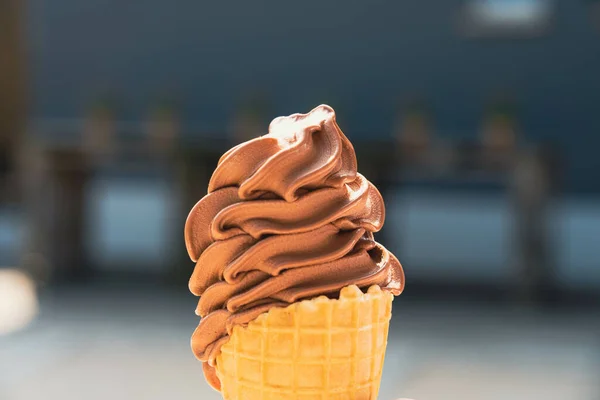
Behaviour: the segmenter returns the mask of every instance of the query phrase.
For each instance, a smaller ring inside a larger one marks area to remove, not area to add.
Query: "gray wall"
[[[272,101],[269,116],[305,110],[323,101],[338,107],[343,126],[352,139],[365,135],[389,135],[395,104],[417,93],[431,103],[438,127],[443,134],[464,137],[475,136],[487,98],[499,90],[512,90],[519,104],[519,116],[528,138],[558,142],[568,162],[568,188],[583,191],[600,190],[600,162],[595,150],[600,146],[600,30],[593,29],[588,12],[588,1],[558,0],[556,18],[551,32],[545,37],[528,40],[466,40],[456,32],[456,18],[463,0],[358,1],[308,0],[300,2],[264,1],[213,1],[181,0],[176,2],[103,0],[31,0],[29,9],[30,67],[34,77],[32,84],[32,114],[34,118],[80,117],[87,105],[97,97],[112,91],[121,98],[122,118],[137,119],[164,95],[179,99],[186,124],[222,131],[242,91],[261,88]]]

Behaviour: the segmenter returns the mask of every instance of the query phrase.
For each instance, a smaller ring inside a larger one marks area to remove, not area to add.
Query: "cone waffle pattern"
[[[225,400],[377,400],[386,346],[393,295],[374,285],[364,294],[355,285],[342,289],[339,300],[323,297],[295,303],[285,308],[274,308],[249,323],[247,327],[235,326],[229,341],[222,348],[217,360],[216,370],[221,383],[221,390]]]

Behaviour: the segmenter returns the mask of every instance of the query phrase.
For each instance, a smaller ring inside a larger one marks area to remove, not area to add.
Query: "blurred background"
[[[600,145],[600,0],[454,0],[342,1],[326,0],[238,2],[77,0],[0,0],[0,399],[219,399],[204,382],[201,367],[191,353],[188,340],[199,319],[193,313],[197,299],[188,292],[187,281],[194,266],[185,253],[182,228],[189,209],[205,194],[208,180],[220,155],[233,145],[266,132],[270,119],[328,103],[337,110],[339,124],[356,148],[360,171],[381,189],[387,204],[387,224],[377,237],[402,260],[407,276],[406,292],[396,300],[380,398],[451,399],[600,399],[600,158],[596,153]]]

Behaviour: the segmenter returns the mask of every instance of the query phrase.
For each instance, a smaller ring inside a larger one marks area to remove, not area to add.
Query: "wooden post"
[[[544,291],[549,289],[552,282],[552,269],[548,255],[547,243],[548,239],[547,230],[547,201],[549,197],[549,177],[543,157],[535,150],[524,150],[519,153],[513,171],[513,186],[515,238],[517,261],[516,259],[517,275],[517,300],[532,303],[537,303],[545,300]]]
[[[5,0],[0,2],[0,194],[0,201],[15,201],[18,196],[17,167],[17,153],[24,134],[26,113],[25,52],[22,35],[23,29],[21,25],[22,17],[22,2],[18,0]]]
[[[66,279],[71,280],[84,277],[89,271],[89,266],[85,256],[84,242],[85,234],[85,187],[89,178],[88,167],[85,155],[78,151],[54,151],[50,154],[51,164],[51,169],[50,173],[53,184],[53,189],[51,193],[53,204],[53,211],[51,216],[50,225],[51,258],[54,268],[53,272],[56,279]]]

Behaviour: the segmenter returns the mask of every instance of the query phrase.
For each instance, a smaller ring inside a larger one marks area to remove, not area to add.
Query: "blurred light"
[[[471,3],[470,8],[472,14],[480,23],[490,25],[515,26],[519,26],[535,24],[546,18],[550,10],[549,3],[547,0],[477,0]]]
[[[35,287],[33,280],[25,274],[19,271],[12,269],[0,269],[0,335],[5,335],[19,330],[27,326],[38,313],[38,305]]]
[[[173,208],[176,201],[174,192],[166,181],[160,179],[146,178],[139,180],[123,176],[100,178],[90,182],[87,195],[89,200],[89,218],[87,246],[96,268],[104,270],[124,270],[144,272],[161,272],[167,267],[170,257],[170,234],[174,229]]]

